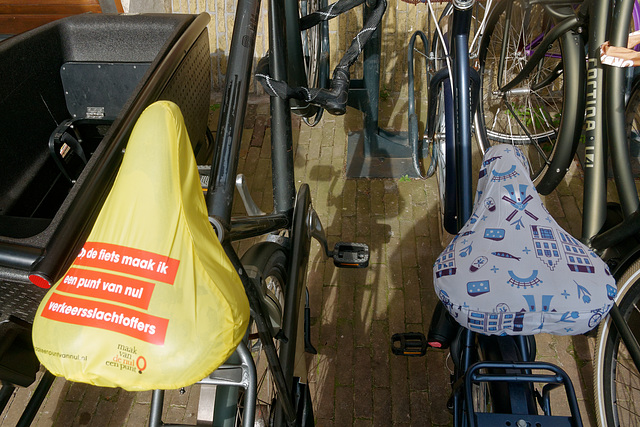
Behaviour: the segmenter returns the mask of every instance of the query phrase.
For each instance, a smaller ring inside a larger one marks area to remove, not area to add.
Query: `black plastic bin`
[[[71,263],[86,239],[115,177],[131,130],[143,109],[157,100],[171,100],[181,107],[197,159],[204,159],[212,149],[206,135],[210,98],[210,55],[207,28],[209,15],[144,14],[140,15],[83,14],[56,21],[0,43],[0,380],[27,386],[35,368],[20,357],[22,368],[3,361],[16,360],[14,352],[29,353],[30,327],[37,307],[50,285],[61,276]]]

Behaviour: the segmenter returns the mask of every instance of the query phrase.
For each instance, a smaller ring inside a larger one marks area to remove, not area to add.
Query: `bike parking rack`
[[[348,152],[346,173],[348,177],[395,178],[406,177],[417,178],[421,176],[419,172],[414,165],[414,147],[411,146],[407,132],[393,132],[379,128],[380,73],[381,30],[379,26],[363,50],[363,79],[352,79],[349,92],[348,106],[355,108],[363,113],[363,131],[351,132],[348,136]],[[376,4],[375,0],[366,0],[364,6],[364,20],[369,15]]]

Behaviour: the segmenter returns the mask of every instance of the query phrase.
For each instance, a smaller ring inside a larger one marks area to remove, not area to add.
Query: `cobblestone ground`
[[[436,180],[376,179],[345,179],[346,135],[362,128],[360,113],[351,109],[345,117],[326,116],[316,128],[310,128],[294,119],[296,182],[310,184],[315,208],[324,225],[331,245],[338,240],[367,242],[371,249],[371,266],[362,270],[338,270],[323,257],[317,244],[313,243],[308,275],[311,304],[311,338],[319,354],[308,358],[317,426],[411,426],[450,425],[452,419],[445,406],[449,393],[449,371],[446,351],[430,349],[424,358],[406,358],[392,356],[389,337],[396,332],[415,331],[426,332],[436,300],[432,285],[432,264],[441,250],[438,232]],[[130,393],[117,389],[99,388],[56,379],[34,422],[34,426],[143,426],[148,420],[151,393]],[[253,197],[264,211],[271,210],[270,131],[268,123],[268,104],[262,99],[251,102],[245,123],[240,168],[246,175]],[[586,426],[593,424],[592,369],[593,338],[543,336],[538,341],[538,358],[556,363],[566,370],[574,381]],[[575,164],[562,183],[546,200],[546,206],[560,224],[575,236],[579,235],[582,200],[582,178]],[[181,393],[173,391],[166,394],[164,422],[195,424],[199,387],[193,385]],[[34,388],[17,391],[0,419],[0,426],[14,426]],[[211,129],[216,129],[213,112]]]

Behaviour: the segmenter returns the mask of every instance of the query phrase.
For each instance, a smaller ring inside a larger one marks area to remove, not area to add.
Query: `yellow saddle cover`
[[[130,390],[169,389],[190,385],[205,377],[227,359],[242,339],[249,320],[249,305],[240,279],[223,250],[209,222],[196,164],[181,112],[175,103],[160,101],[148,107],[140,117],[131,135],[119,173],[86,243],[68,271],[53,287],[40,304],[33,324],[33,342],[39,359],[50,372],[71,380],[102,386],[115,386]]]

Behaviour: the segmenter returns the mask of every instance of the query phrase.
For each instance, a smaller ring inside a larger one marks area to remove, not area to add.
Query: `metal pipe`
[[[585,169],[582,241],[587,242],[600,231],[606,217],[606,173],[607,163],[606,144],[606,132],[604,120],[604,80],[603,67],[599,60],[599,48],[606,39],[610,14],[610,1],[594,1],[592,5],[589,27],[589,58],[587,66],[587,78],[585,128]]]
[[[610,145],[611,160],[614,166],[614,176],[619,197],[625,217],[638,210],[640,204],[632,170],[630,165],[626,130],[625,101],[626,77],[626,68],[614,67],[605,67],[606,95],[606,108],[607,128]],[[635,2],[634,0],[623,0],[616,3],[612,22],[620,23],[625,25],[612,25],[610,29],[610,46],[621,46],[626,47],[628,38],[628,26],[625,22],[629,22]]]
[[[163,425],[161,418],[162,418],[162,414],[164,397],[164,390],[154,390],[152,393],[151,407],[150,412],[149,427],[159,427]]]
[[[250,427],[254,426],[257,398],[257,387],[258,381],[255,363],[249,350],[244,342],[241,342],[236,351],[240,357],[243,368],[243,373],[247,375],[243,380],[245,384],[244,402],[243,427]]]
[[[618,331],[638,371],[640,371],[640,346],[634,334],[620,312],[619,307],[614,303],[609,313],[613,323]]]
[[[293,149],[291,116],[289,100],[280,98],[274,95],[270,98],[271,112],[271,148],[274,213],[289,213],[293,210],[296,193],[294,179]],[[287,82],[287,47],[282,42],[285,38],[284,30],[287,25],[283,8],[282,2],[278,0],[269,0],[268,16],[269,26],[269,70],[273,79]],[[300,38],[299,32],[296,37]]]
[[[227,227],[230,222],[232,205],[235,188],[235,177],[238,165],[241,138],[249,88],[250,84],[256,34],[255,28],[258,22],[260,6],[260,0],[239,0],[235,17],[232,40],[230,47],[226,81],[221,105],[217,135],[217,150],[212,165],[206,200],[209,215],[216,218]]]

